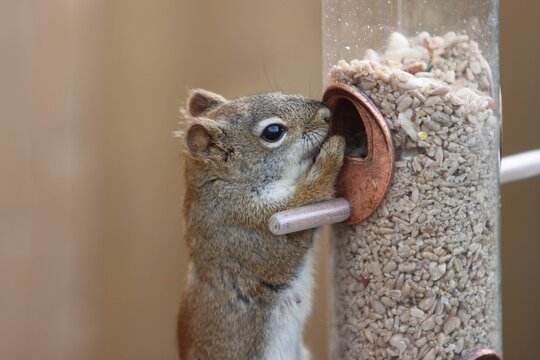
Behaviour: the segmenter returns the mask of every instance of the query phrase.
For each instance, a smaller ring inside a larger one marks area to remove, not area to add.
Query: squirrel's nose
[[[329,109],[325,107],[323,107],[317,111],[316,117],[320,118],[322,120],[327,123],[329,122],[331,115],[331,113]]]

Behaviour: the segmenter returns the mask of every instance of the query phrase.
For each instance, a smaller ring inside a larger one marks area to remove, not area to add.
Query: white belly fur
[[[267,347],[265,351],[263,359],[268,360],[306,360],[310,358],[309,353],[303,346],[302,334],[305,321],[311,310],[311,301],[313,285],[314,247],[305,255],[297,276],[289,288],[282,292],[276,304],[271,313],[268,324],[268,334]]]

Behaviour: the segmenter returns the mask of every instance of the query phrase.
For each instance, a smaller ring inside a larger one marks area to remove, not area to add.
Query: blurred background
[[[181,209],[183,186],[181,146],[170,134],[178,127],[178,107],[183,104],[188,88],[201,87],[232,97],[272,90],[320,98],[322,92],[321,13],[319,1],[307,0],[288,1],[70,0],[3,0],[0,9],[0,359],[176,359],[175,321],[186,268]],[[536,357],[540,318],[540,179],[536,179],[503,185],[502,231],[503,288],[505,359],[520,359]],[[509,154],[540,147],[540,121],[538,117],[540,2],[532,0],[501,0],[501,71],[505,117],[503,154]],[[328,243],[320,243],[317,295],[305,338],[316,359],[326,359]]]

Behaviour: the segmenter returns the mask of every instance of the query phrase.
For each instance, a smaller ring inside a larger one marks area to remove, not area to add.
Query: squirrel
[[[215,93],[199,89],[191,91],[185,111],[188,125],[183,135],[186,148],[184,214],[186,226],[186,241],[190,256],[186,288],[182,297],[177,326],[177,338],[181,360],[210,359],[309,359],[309,353],[303,345],[302,330],[311,306],[313,255],[313,229],[280,236],[272,234],[267,225],[272,213],[333,198],[335,194],[335,182],[343,161],[345,142],[342,136],[328,136],[330,110],[321,102],[297,95],[266,93],[229,100]]]

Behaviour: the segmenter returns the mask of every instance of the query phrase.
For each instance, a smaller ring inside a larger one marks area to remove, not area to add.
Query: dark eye
[[[263,131],[261,135],[262,139],[268,142],[275,142],[281,139],[285,133],[286,133],[287,129],[286,127],[280,124],[269,124]]]

